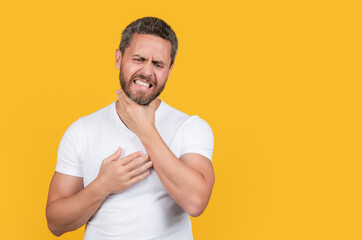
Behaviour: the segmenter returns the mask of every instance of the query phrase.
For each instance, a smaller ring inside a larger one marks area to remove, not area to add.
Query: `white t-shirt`
[[[121,193],[109,195],[98,210],[88,222],[85,233],[85,240],[119,240],[123,239],[132,240],[154,239],[161,240],[185,240],[192,239],[191,221],[188,215],[170,196],[160,181],[155,171],[153,169],[150,175]],[[115,101],[111,104],[87,116],[79,118],[66,131],[61,140],[58,151],[56,171],[65,174],[83,178],[84,188],[97,177],[102,161],[115,152],[119,146],[123,149],[121,158],[134,152],[139,151],[146,152],[139,138],[123,124],[116,111]],[[164,141],[178,158],[187,153],[198,153],[211,160],[212,156],[214,143],[212,130],[206,122],[197,116],[190,116],[173,108],[162,101],[155,114],[155,121],[156,127]]]

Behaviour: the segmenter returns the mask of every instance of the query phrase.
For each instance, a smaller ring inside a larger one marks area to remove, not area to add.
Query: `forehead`
[[[129,46],[125,51],[125,55],[129,54],[132,55],[140,55],[148,58],[149,57],[155,58],[166,61],[170,62],[171,58],[171,49],[172,47],[170,42],[160,37],[148,34],[137,34],[137,33],[133,35],[131,42]]]

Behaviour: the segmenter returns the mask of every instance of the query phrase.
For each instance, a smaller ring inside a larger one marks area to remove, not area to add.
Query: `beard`
[[[140,105],[147,106],[155,99],[160,95],[164,88],[167,81],[167,78],[163,85],[158,86],[157,81],[150,77],[145,76],[142,74],[134,73],[130,78],[129,80],[125,79],[122,68],[121,68],[119,76],[119,79],[121,87],[127,96],[133,101]],[[131,91],[131,87],[134,82],[135,79],[140,79],[145,80],[149,83],[152,84],[152,90],[151,94],[147,95],[144,91],[137,91],[136,93],[132,93]]]

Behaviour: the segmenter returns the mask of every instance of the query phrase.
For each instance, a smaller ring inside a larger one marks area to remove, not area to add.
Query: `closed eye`
[[[154,65],[158,68],[163,68],[165,67],[161,64],[155,63]]]
[[[155,67],[160,68],[164,68],[164,63],[161,61],[154,61],[151,63],[153,63]]]
[[[143,58],[133,58],[134,61],[141,62],[143,62],[147,59]]]

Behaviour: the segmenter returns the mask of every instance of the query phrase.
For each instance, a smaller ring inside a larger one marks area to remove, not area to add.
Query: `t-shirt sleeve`
[[[208,123],[202,119],[197,116],[191,116],[184,124],[184,142],[180,157],[181,155],[188,153],[197,153],[202,155],[206,157],[212,161],[212,157],[214,146],[214,139],[212,130]]]
[[[79,148],[81,128],[81,123],[79,118],[77,121],[70,125],[64,134],[60,142],[57,155],[57,163],[55,171],[65,174],[80,177],[82,177],[82,167],[80,159]]]

